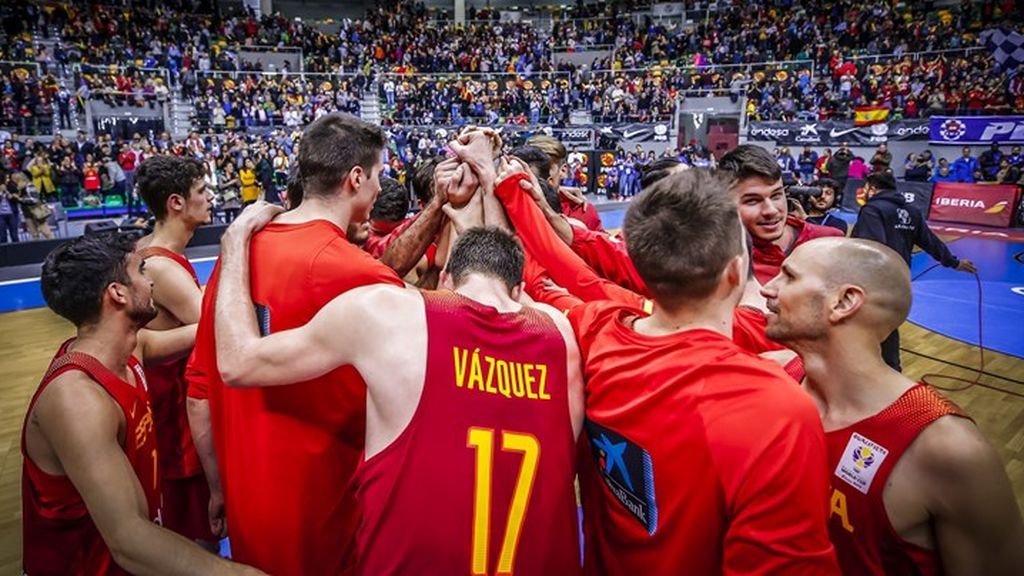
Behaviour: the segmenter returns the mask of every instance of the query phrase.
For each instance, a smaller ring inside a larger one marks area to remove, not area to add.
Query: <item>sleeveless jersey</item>
[[[111,396],[123,410],[125,421],[125,437],[122,448],[145,493],[149,517],[159,524],[159,482],[156,438],[153,432],[153,418],[143,368],[133,356],[128,362],[139,386],[133,386],[110,371],[91,355],[66,351],[72,340],[68,340],[61,346],[30,403],[23,427],[21,445],[23,460],[22,489],[24,542],[23,547],[24,572],[29,576],[58,575],[122,575],[127,573],[115,564],[81,497],[68,477],[49,474],[38,467],[28,456],[25,441],[28,419],[38,398],[52,380],[68,371],[77,370],[85,373]]]
[[[357,535],[359,574],[578,574],[581,566],[573,482],[576,458],[567,394],[565,341],[549,317],[530,308],[518,313],[502,313],[451,292],[424,293],[429,346],[424,386],[416,412],[404,431],[386,449],[361,463],[353,480],[363,516]]]
[[[184,376],[188,358],[184,358],[162,363],[149,363],[144,369],[148,380],[154,415],[160,459],[160,470],[163,478],[172,479],[188,478],[203,472],[193,441],[188,421],[186,400],[187,384]],[[181,255],[162,247],[148,247],[138,251],[141,258],[162,257],[174,261],[191,275],[197,286],[200,285],[196,272],[189,261]]]
[[[890,521],[884,505],[883,494],[889,476],[906,449],[925,428],[939,418],[948,415],[966,417],[958,407],[927,385],[918,384],[907,391],[895,402],[877,414],[843,429],[826,433],[832,489],[830,501],[829,532],[844,573],[851,575],[886,574],[920,574],[926,576],[942,574],[940,560],[936,552],[905,541],[897,534]]]

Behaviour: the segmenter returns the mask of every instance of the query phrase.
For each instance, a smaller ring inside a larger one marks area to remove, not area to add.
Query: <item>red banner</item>
[[[930,220],[1008,228],[1010,225],[1012,216],[1018,200],[1019,190],[1016,185],[984,185],[961,183],[937,183],[934,189],[929,216]]]

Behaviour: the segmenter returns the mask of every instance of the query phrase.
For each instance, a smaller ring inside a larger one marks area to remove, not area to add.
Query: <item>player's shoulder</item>
[[[396,273],[390,268],[359,247],[351,243],[343,236],[336,236],[325,243],[312,256],[310,261],[311,269],[318,275],[323,275],[355,283],[387,282],[399,286],[404,285]]]
[[[750,418],[761,419],[770,413],[776,420],[794,423],[814,423],[820,427],[820,418],[812,399],[785,372],[783,368],[776,363],[748,352],[732,343],[731,353],[725,352],[702,365],[702,373],[712,385],[705,388],[705,405],[710,409],[721,408],[722,417],[741,421]]]
[[[938,418],[924,428],[913,441],[907,452],[910,462],[925,476],[955,482],[959,479],[968,478],[999,464],[999,459],[991,445],[974,423],[968,418],[955,414],[948,414]]]
[[[581,304],[571,309],[568,313],[568,318],[577,335],[581,336],[585,333],[600,331],[617,318],[623,313],[634,313],[638,315],[645,315],[643,311],[624,303],[606,300],[592,301]]]
[[[70,369],[53,377],[39,396],[33,410],[37,417],[46,420],[70,418],[76,420],[99,419],[103,421],[117,422],[119,418],[119,409],[116,402],[107,390],[87,373],[81,370]]]
[[[567,314],[562,312],[550,305],[538,302],[535,302],[524,308],[534,311],[550,319],[556,329],[565,337],[569,340],[573,340],[573,329],[572,325],[567,317]]]

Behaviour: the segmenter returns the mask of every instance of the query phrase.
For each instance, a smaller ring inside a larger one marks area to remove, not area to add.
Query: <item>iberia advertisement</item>
[[[1019,188],[1014,185],[987,185],[960,183],[937,183],[934,188],[929,219],[934,220],[1006,228],[1010,226],[1019,195]]]

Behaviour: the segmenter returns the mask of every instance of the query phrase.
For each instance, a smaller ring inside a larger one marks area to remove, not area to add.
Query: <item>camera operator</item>
[[[882,243],[899,253],[909,267],[914,245],[918,246],[944,266],[966,272],[975,273],[976,269],[971,261],[955,257],[948,248],[928,227],[923,215],[898,192],[894,177],[888,173],[869,174],[863,187],[868,200],[861,209],[851,237],[873,240]],[[886,363],[895,370],[900,371],[899,333],[896,329],[882,344],[882,354]]]
[[[802,203],[806,216],[806,221],[819,225],[833,227],[846,235],[848,230],[847,222],[835,215],[838,183],[830,179],[821,179],[813,184],[812,189],[817,189],[817,193],[809,195]]]

